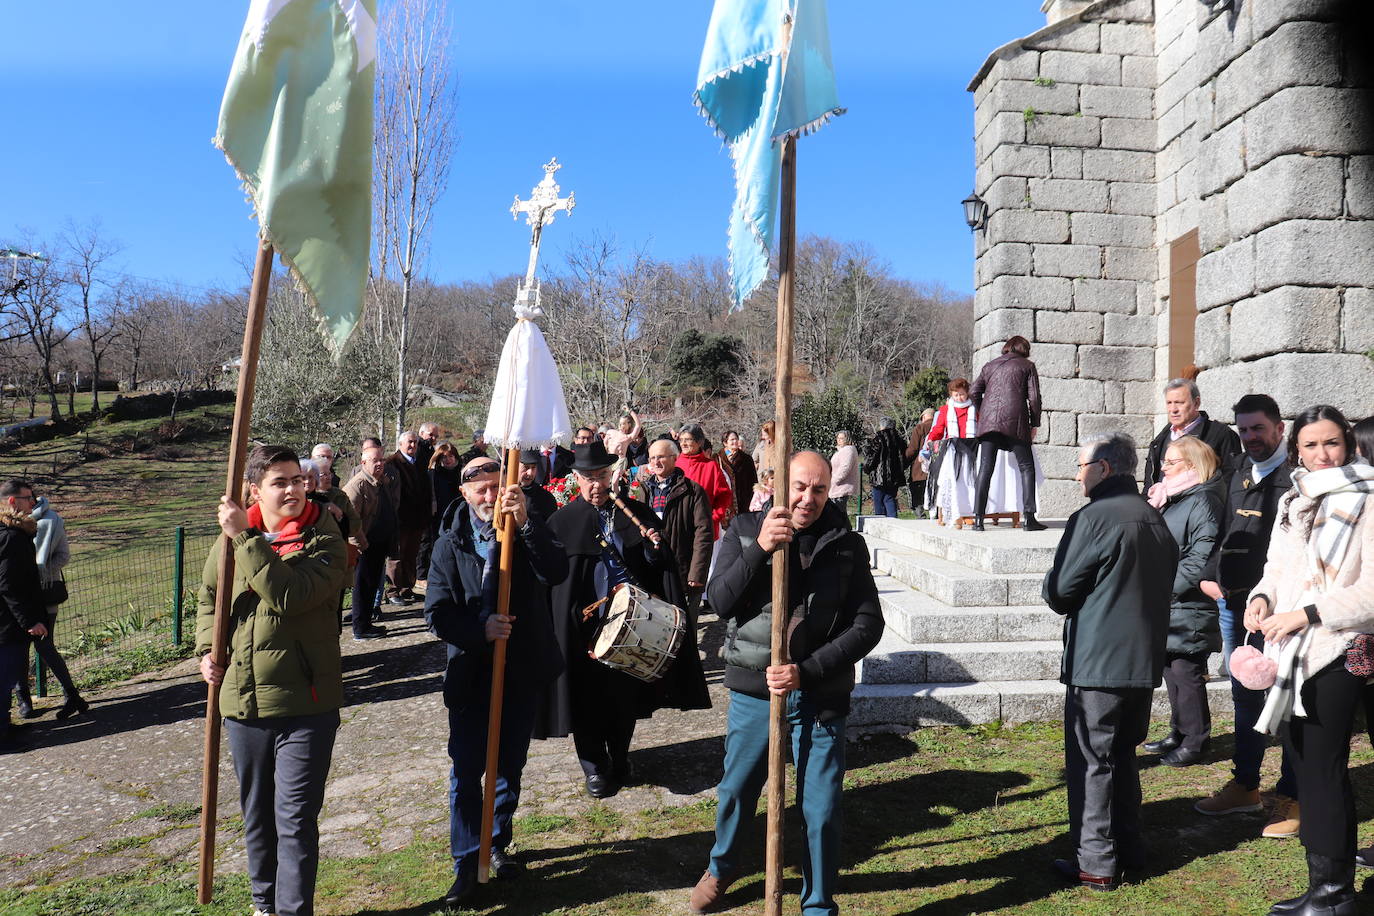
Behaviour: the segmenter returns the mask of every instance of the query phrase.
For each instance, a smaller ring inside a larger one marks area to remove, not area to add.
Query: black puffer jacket
[[[868,440],[864,447],[864,462],[872,485],[881,488],[896,488],[905,483],[906,475],[904,463],[904,453],[906,444],[894,428],[880,429],[872,439]]]
[[[799,666],[803,692],[820,704],[822,719],[846,715],[854,682],[854,665],[876,647],[885,627],[864,539],[850,528],[847,519],[832,502],[825,507],[820,519],[793,541],[789,599],[793,606],[788,638],[789,659]],[[752,512],[736,518],[721,541],[715,570],[706,589],[711,606],[728,623],[724,653],[726,664],[725,686],[757,698],[769,697],[763,671],[771,662],[772,557],[756,543],[764,512]]]
[[[1037,368],[1032,361],[1013,353],[1006,353],[984,365],[970,391],[970,397],[977,409],[977,431],[980,436],[989,433],[1000,433],[1014,440],[1032,441],[1031,430],[1040,427],[1041,401]]]
[[[1222,488],[1224,477],[1215,474],[1211,480],[1197,484],[1169,499],[1161,514],[1179,548],[1179,558],[1173,582],[1167,651],[1178,656],[1220,651],[1221,647],[1218,609],[1215,602],[1200,590],[1200,583],[1217,547],[1223,509]]]
[[[0,644],[6,644],[29,641],[28,629],[46,620],[46,611],[41,596],[40,577],[37,564],[34,537],[36,522],[27,516],[7,510],[0,512]]]
[[[1223,472],[1231,470],[1239,463],[1242,448],[1238,434],[1225,423],[1211,420],[1205,411],[1200,411],[1201,423],[1190,435],[1195,436],[1210,446],[1218,456]],[[1143,473],[1143,485],[1146,490],[1162,479],[1162,462],[1164,455],[1172,441],[1170,424],[1166,423],[1149,445]]]

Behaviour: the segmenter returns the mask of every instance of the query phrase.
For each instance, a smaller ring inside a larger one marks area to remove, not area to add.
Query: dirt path
[[[25,730],[32,749],[0,759],[0,885],[11,887],[129,871],[149,863],[182,862],[194,868],[198,830],[190,811],[199,804],[205,689],[192,660],[91,696],[92,714],[58,724],[51,715],[61,698],[47,700],[47,714]],[[355,857],[401,848],[416,840],[447,837],[447,720],[440,693],[444,648],[425,631],[418,605],[385,615],[389,638],[361,643],[342,639],[347,700],[321,820],[321,855],[327,858]],[[638,775],[652,783],[625,789],[607,804],[624,811],[678,805],[711,795],[720,772],[726,704],[716,654],[719,626],[710,626],[705,644],[714,709],[694,712],[662,712],[639,725],[632,754]],[[575,813],[590,807],[570,738],[532,743],[520,813]],[[218,871],[244,870],[236,784],[225,751],[221,761]]]

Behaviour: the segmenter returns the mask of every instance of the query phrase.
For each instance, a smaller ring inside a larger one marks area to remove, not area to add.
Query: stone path
[[[51,715],[61,698],[47,700],[47,715],[25,730],[33,748],[0,759],[0,885],[11,887],[130,871],[146,864],[169,862],[196,866],[197,821],[187,815],[199,804],[205,689],[193,660],[92,695],[92,714],[58,724]],[[426,632],[418,605],[387,613],[383,621],[392,635],[383,640],[356,643],[346,636],[342,640],[347,698],[321,820],[321,854],[329,859],[363,856],[447,836],[447,720],[440,693],[444,648]],[[718,653],[720,627],[703,616],[709,634],[703,641],[714,709],[694,712],[665,711],[640,724],[631,756],[640,774],[656,774],[655,784],[630,787],[605,803],[625,811],[685,804],[711,795],[720,772],[726,706]],[[573,814],[590,807],[570,738],[532,743],[520,813]],[[243,871],[244,861],[234,776],[225,750],[221,758],[218,871]]]

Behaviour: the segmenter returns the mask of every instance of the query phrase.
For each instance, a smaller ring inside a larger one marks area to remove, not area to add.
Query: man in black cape
[[[702,709],[711,707],[697,648],[695,620],[689,614],[680,652],[663,677],[651,685],[590,658],[587,649],[610,602],[602,606],[590,621],[584,621],[583,609],[608,596],[617,585],[627,581],[680,608],[686,605],[675,559],[662,540],[660,519],[642,503],[624,499],[622,509],[610,498],[616,459],[599,440],[575,446],[573,469],[581,496],[553,514],[548,526],[565,547],[569,562],[569,574],[552,592],[555,631],[566,660],[567,670],[553,683],[534,731],[536,738],[573,736],[589,794],[596,798],[611,797],[633,778],[628,753],[637,719],[649,717],[657,708]]]

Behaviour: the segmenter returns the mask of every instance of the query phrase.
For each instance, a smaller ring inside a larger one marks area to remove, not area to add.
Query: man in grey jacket
[[[1065,683],[1065,764],[1071,837],[1077,858],[1054,860],[1055,869],[1073,882],[1104,891],[1117,888],[1123,868],[1138,868],[1145,863],[1140,827],[1141,794],[1135,748],[1147,735],[1152,692],[1161,682],[1170,617],[1171,590],[1178,560],[1178,548],[1161,515],[1140,496],[1135,486],[1136,453],[1134,440],[1125,434],[1111,433],[1089,439],[1080,449],[1077,478],[1090,503],[1071,516],[1041,592],[1050,608],[1066,617],[1060,682]]]

